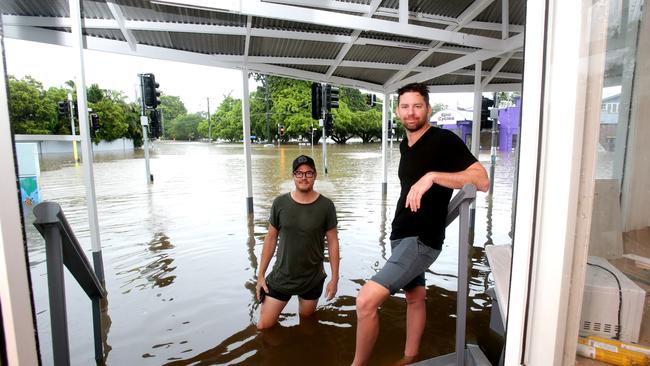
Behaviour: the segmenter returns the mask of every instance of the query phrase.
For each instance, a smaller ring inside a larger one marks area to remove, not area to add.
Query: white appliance
[[[644,306],[645,296],[645,291],[612,265],[605,258],[589,256],[587,266],[583,302],[580,323],[580,336],[595,335],[613,339],[620,328],[620,341],[638,343],[638,341]],[[618,278],[620,285],[620,298],[619,295],[619,286],[614,276]],[[620,307],[620,326],[618,317]]]

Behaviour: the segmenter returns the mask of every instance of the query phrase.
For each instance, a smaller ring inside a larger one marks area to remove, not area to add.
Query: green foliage
[[[132,139],[135,147],[143,146],[143,139],[142,128],[140,122],[140,106],[136,103],[130,103],[128,104],[124,102],[123,104],[126,118],[126,122],[128,126],[127,129],[126,137]]]
[[[497,92],[498,107],[503,108],[513,106],[516,98],[520,98],[521,97],[520,93],[516,92]]]
[[[382,139],[381,138],[382,129],[381,122],[381,112],[375,109],[371,109],[369,110],[355,113],[354,116],[353,122],[356,127],[355,134],[362,139],[363,143],[367,143]]]
[[[99,118],[99,130],[93,139],[93,141],[97,143],[102,140],[108,141],[112,141],[126,136],[129,129],[126,112],[125,105],[121,104],[115,103],[109,99],[101,99],[97,102],[88,105]]]
[[[56,104],[42,103],[47,98],[41,82],[37,81],[30,76],[27,76],[19,80],[10,75],[8,79],[8,85],[10,118],[14,133],[19,134],[52,134],[58,129],[59,125],[57,120],[58,112],[58,106]]]
[[[178,96],[166,95],[160,95],[161,103],[158,107],[162,112],[164,119],[170,121],[181,115],[187,115],[187,110],[184,104]]]
[[[333,109],[332,112],[333,118],[333,133],[331,137],[336,143],[344,144],[356,134],[355,113],[352,112],[344,101],[340,100],[338,109]]]
[[[432,115],[440,111],[448,108],[448,106],[446,104],[442,103],[436,103],[431,106],[432,108]]]
[[[272,102],[270,98],[266,98],[265,90],[258,88],[258,90],[251,93],[250,106],[251,135],[256,136],[259,141],[265,141],[270,142],[273,136],[271,132],[274,131],[275,127],[272,128],[271,115],[271,104]],[[267,112],[267,104],[268,106],[268,115]]]
[[[91,84],[91,86],[87,88],[87,99],[88,103],[97,103],[104,99],[104,91],[96,84]]]
[[[227,95],[224,99],[217,110],[211,118],[213,122],[212,127],[213,136],[219,139],[231,142],[239,141],[243,139],[242,106],[241,99],[234,99],[231,95]]]
[[[351,111],[355,112],[362,111],[368,111],[371,107],[366,104],[366,96],[357,89],[342,87],[344,88],[340,88],[340,100],[344,102],[348,107]],[[372,108],[380,108],[376,106]]]
[[[273,114],[273,126],[280,125],[285,125],[285,134],[282,140],[296,139],[300,138],[303,139],[308,133],[313,120],[311,117],[311,82],[289,79],[285,79],[285,83],[281,83],[284,87],[275,91],[273,98],[274,102],[271,110]]]
[[[15,134],[56,134],[67,135],[71,134],[71,124],[69,115],[59,117],[58,103],[62,101],[68,102],[68,92],[76,101],[75,85],[73,81],[66,82],[64,88],[52,87],[44,91],[42,84],[29,76],[19,80],[9,75],[9,98],[10,116],[13,129]],[[118,91],[102,89],[96,84],[92,84],[87,90],[88,108],[98,115],[100,128],[93,140],[97,143],[101,140],[111,141],[120,138],[125,137],[133,139],[135,146],[140,146],[142,142],[142,136],[139,118],[139,107],[135,104],[127,104],[125,95]],[[77,113],[74,114],[75,133],[79,135],[79,123]]]
[[[202,136],[198,132],[199,125],[204,119],[200,114],[196,113],[197,114],[191,114],[179,115],[170,122],[167,131],[168,137],[179,140],[193,140]]]

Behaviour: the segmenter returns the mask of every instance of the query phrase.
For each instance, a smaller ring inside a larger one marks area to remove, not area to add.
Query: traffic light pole
[[[140,73],[141,99],[141,114],[140,119],[142,130],[143,140],[143,144],[145,160],[146,174],[146,179],[148,184],[153,184],[153,176],[150,172],[149,156],[148,135],[147,130],[148,122],[148,118],[146,115],[146,110],[144,98],[145,96],[145,87],[143,79]]]
[[[322,112],[321,116],[324,118],[319,119],[319,123],[322,127],[322,137],[323,135],[322,151],[323,171],[326,176],[328,174],[327,153],[327,136],[325,123],[326,119],[326,114],[328,113],[327,106],[325,87],[322,88],[323,92],[321,94],[322,101],[321,104],[322,108]]]
[[[328,174],[327,155],[327,140],[326,129],[324,121],[324,119],[320,119],[318,124],[322,126],[322,138],[323,136],[322,151],[323,171],[326,176]]]
[[[69,91],[68,94],[68,109],[70,116],[71,130],[72,136],[76,136],[76,131],[74,121],[74,113],[72,99],[72,95]],[[76,140],[73,140],[73,155],[75,163],[79,162],[77,147],[77,143]]]

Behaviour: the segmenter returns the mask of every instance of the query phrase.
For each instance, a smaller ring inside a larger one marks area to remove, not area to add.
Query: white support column
[[[541,107],[543,91],[545,48],[544,40],[546,21],[545,17],[538,15],[546,13],[546,2],[528,2],[526,10],[528,16],[526,24],[525,45],[526,57],[524,61],[525,72],[523,81],[521,119],[521,139],[517,142],[519,154],[518,174],[516,178],[515,222],[512,261],[506,323],[505,365],[522,365],[526,343],[527,306],[530,296],[528,288],[532,271],[531,258],[536,240],[534,232],[535,223],[538,158],[538,152],[540,141]]]
[[[502,39],[507,39],[509,36],[509,0],[502,0]]]
[[[547,2],[529,2],[527,8],[526,54],[522,111],[522,119],[516,216],[508,313],[505,365],[562,365],[575,363],[575,348],[563,347],[568,342],[575,346],[575,338],[566,338],[567,333],[575,333],[580,313],[568,313],[571,292],[584,290],[578,272],[584,271],[585,263],[574,263],[574,250],[587,247],[584,232],[588,226],[585,211],[578,211],[579,207],[585,207],[593,197],[588,194],[589,186],[582,178],[590,176],[594,171],[595,142],[585,137],[585,126],[594,121],[585,119],[588,80],[598,81],[602,76],[587,69],[591,55],[590,22],[602,17],[592,17],[594,3],[588,0],[574,1],[551,0]]]
[[[95,271],[100,281],[104,282],[104,275],[103,266],[101,258],[101,245],[98,224],[94,179],[92,145],[90,138],[86,92],[85,79],[85,72],[83,56],[83,44],[81,24],[80,0],[70,0],[69,2],[71,19],[73,24],[71,28],[72,36],[73,53],[76,64],[77,76],[75,81],[77,94],[78,115],[81,139],[81,146],[87,209],[88,213],[90,236],[92,246],[94,265]]]
[[[0,86],[0,201],[4,205],[0,211],[0,293],[3,329],[7,359],[8,365],[39,365],[39,360],[36,347],[36,334],[32,300],[30,296],[30,287],[24,235],[22,228],[20,208],[20,202],[18,198],[16,168],[14,156],[14,144],[10,127],[6,80],[4,74]],[[0,70],[5,70],[4,57],[0,57]],[[0,54],[4,54],[4,45],[0,36]]]
[[[242,114],[243,126],[245,163],[246,177],[246,184],[247,194],[246,198],[247,214],[253,214],[253,202],[252,181],[251,158],[250,124],[250,103],[249,96],[248,75],[248,71],[245,67],[242,71],[242,87],[243,91],[242,100]]]
[[[382,146],[381,144],[382,152],[382,194],[385,195],[387,194],[387,169],[388,161],[387,157],[388,151],[387,152],[388,134],[388,125],[390,118],[390,93],[384,93],[383,96],[382,121]]]
[[[475,65],[474,98],[472,133],[471,147],[471,151],[475,156],[478,160],[479,155],[480,145],[480,137],[481,117],[482,95],[481,81],[482,71],[482,61],[477,61]]]
[[[403,24],[408,24],[409,12],[408,5],[409,1],[407,0],[399,0],[399,22]]]

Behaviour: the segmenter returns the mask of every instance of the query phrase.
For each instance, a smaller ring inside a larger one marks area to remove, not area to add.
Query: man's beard
[[[313,190],[313,186],[309,186],[306,188],[301,187],[300,185],[296,185],[296,190],[299,191],[303,193],[307,193]]]
[[[423,120],[418,121],[417,125],[413,128],[409,128],[407,124],[403,124],[404,128],[410,132],[414,132],[418,131],[426,125],[427,121],[423,119]]]

